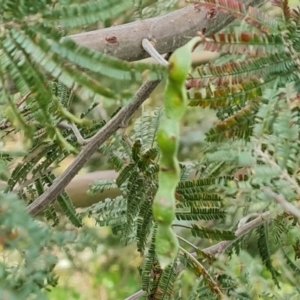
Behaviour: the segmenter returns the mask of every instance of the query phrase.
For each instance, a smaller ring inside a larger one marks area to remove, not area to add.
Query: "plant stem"
[[[218,285],[210,275],[202,264],[190,253],[186,250],[180,246],[179,247],[180,251],[184,253],[194,264],[196,268],[200,275],[202,275],[204,279],[207,283],[209,287],[214,294],[216,293],[218,295],[219,299],[226,299],[225,296],[220,289]]]
[[[191,243],[185,239],[178,235],[177,234],[177,238],[184,242],[192,247],[197,250],[199,248],[197,246]]]

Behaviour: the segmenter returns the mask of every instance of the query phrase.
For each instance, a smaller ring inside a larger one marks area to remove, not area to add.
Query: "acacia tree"
[[[42,299],[47,297],[46,289],[58,283],[53,271],[57,260],[52,250],[57,247],[66,248],[72,246],[76,251],[97,246],[97,237],[83,226],[82,217],[87,214],[101,226],[107,226],[126,243],[134,243],[143,258],[141,269],[141,290],[127,299],[165,299],[180,298],[180,274],[189,268],[198,279],[186,299],[237,299],[298,298],[299,262],[299,240],[297,200],[300,194],[299,179],[299,69],[300,9],[290,9],[288,1],[274,0],[272,4],[281,9],[276,18],[254,7],[265,2],[257,0],[235,1],[198,0],[169,14],[121,25],[111,26],[114,19],[125,12],[139,18],[147,17],[150,8],[162,8],[178,1],[150,3],[108,0],[79,3],[64,1],[26,1],[1,1],[0,91],[2,112],[1,129],[4,143],[16,132],[24,134],[27,150],[20,160],[6,151],[2,151],[2,176],[4,180],[9,165],[16,162],[7,179],[1,198],[1,244],[8,253],[19,252],[19,260],[12,261],[2,260],[0,296],[4,299]],[[96,151],[107,156],[118,177],[100,181],[89,188],[92,194],[116,189],[119,193],[95,204],[82,211],[77,211],[65,189]],[[215,111],[218,121],[206,134],[206,146],[201,160],[189,165],[178,163],[177,156],[181,120],[187,104],[200,110],[208,106]],[[134,131],[128,136],[123,133],[130,119],[162,79],[166,79],[165,97],[159,109],[143,113],[134,125]],[[119,102],[125,98],[128,102],[115,111],[108,120],[91,119],[91,112],[102,100]],[[197,45],[220,55],[217,59],[191,70],[192,52]],[[82,227],[81,231],[70,230],[62,232],[54,229],[60,220],[55,203],[74,227]],[[99,21],[111,27],[67,36],[72,31]],[[58,178],[53,174],[53,167],[72,155],[76,158]],[[89,105],[84,111],[72,113],[75,101],[86,101]],[[132,62],[150,56],[157,60],[157,64]],[[134,94],[125,87],[140,85]],[[196,239],[195,243],[186,239],[190,232]],[[45,216],[37,219],[42,212]]]

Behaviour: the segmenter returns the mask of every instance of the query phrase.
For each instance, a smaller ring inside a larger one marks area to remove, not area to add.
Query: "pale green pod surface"
[[[186,49],[181,48],[177,50],[176,55],[174,53],[169,60],[169,78],[170,82],[179,84],[180,86],[185,80],[188,72],[190,68],[190,65],[187,65],[186,61],[186,57],[188,56],[184,55],[186,51]]]
[[[163,191],[161,191],[156,194],[153,205],[153,215],[157,223],[165,225],[171,225],[175,216],[175,195],[171,192],[167,190]]]
[[[180,178],[180,169],[179,164],[177,160],[173,158],[162,156],[160,162],[159,184],[159,190],[167,190],[171,191],[171,190],[175,192],[176,187]]]
[[[178,145],[178,140],[179,136],[180,128],[179,124],[174,124],[174,121],[171,119],[166,119],[168,118],[164,119],[159,130],[157,134],[157,144],[160,149],[162,154],[165,155],[173,156],[177,153]]]
[[[161,152],[165,153],[165,155],[172,157],[176,154],[177,137],[171,134],[171,136],[166,130],[162,129],[163,130],[159,130],[157,134],[157,144]]]
[[[165,108],[165,114],[167,118],[170,118],[179,122],[181,120],[185,113],[187,104],[187,97],[185,87],[181,86],[182,87],[176,87],[176,89],[172,88],[172,84],[170,87],[169,83],[166,88],[165,93],[166,99],[164,104]]]
[[[169,60],[169,75],[168,79],[173,82],[182,85],[185,81],[188,73],[189,73],[191,65],[191,52],[196,44],[200,42],[202,40],[198,37],[197,37],[195,38],[194,38],[185,45],[175,51],[172,55]]]
[[[162,225],[157,228],[156,235],[155,245],[156,247],[156,254],[159,262],[162,269],[164,269],[175,260],[178,254],[179,245],[178,240],[176,236],[171,227]]]

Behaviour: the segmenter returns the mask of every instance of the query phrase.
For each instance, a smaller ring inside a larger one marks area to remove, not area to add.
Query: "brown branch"
[[[96,50],[123,60],[134,61],[149,57],[149,55],[142,47],[142,40],[146,38],[151,40],[155,40],[155,47],[160,54],[171,52],[188,42],[190,38],[194,36],[199,32],[204,32],[208,35],[219,31],[235,19],[230,14],[218,13],[215,19],[209,18],[207,9],[200,10],[195,8],[193,4],[188,6],[166,15],[152,18],[145,20],[141,20],[123,25],[115,26],[108,28],[91,31],[69,36],[67,37],[73,40],[78,44],[86,47],[90,49]],[[267,0],[240,0],[247,6],[254,6],[265,3]]]
[[[149,96],[154,89],[158,85],[159,81],[154,81],[150,82],[147,82],[137,91],[134,102],[129,105],[122,108],[116,116],[115,116],[102,128],[98,132],[86,146],[82,150],[76,158],[61,176],[59,176],[49,188],[31,204],[28,207],[28,212],[33,216],[44,210],[50,204],[54,203],[57,197],[71,181],[90,158],[106,140],[114,134],[119,128],[123,128],[130,118],[139,107]]]

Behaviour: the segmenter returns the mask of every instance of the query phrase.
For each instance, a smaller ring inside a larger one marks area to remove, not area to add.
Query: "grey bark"
[[[152,39],[156,41],[155,47],[160,54],[164,53],[171,52],[183,45],[199,32],[204,32],[208,35],[219,31],[224,28],[234,19],[230,14],[218,13],[215,18],[208,18],[208,11],[204,9],[201,10],[196,8],[195,5],[190,5],[166,15],[126,24],[92,31],[69,36],[68,38],[73,39],[77,44],[96,50],[123,60],[134,61],[149,57],[148,53],[142,49],[142,38]],[[251,5],[254,6],[266,2],[266,0],[244,0],[243,3],[247,6]]]

